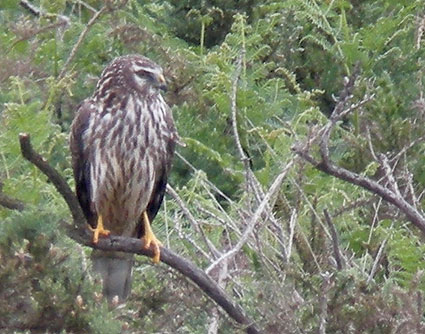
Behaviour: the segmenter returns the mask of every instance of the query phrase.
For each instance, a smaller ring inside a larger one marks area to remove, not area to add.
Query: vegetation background
[[[117,56],[135,53],[146,55],[162,65],[170,84],[166,99],[173,108],[178,129],[187,146],[178,149],[170,184],[175,191],[168,195],[153,228],[165,245],[204,269],[239,304],[264,333],[425,333],[424,305],[425,231],[406,214],[405,206],[394,206],[380,193],[319,170],[311,160],[321,161],[326,143],[333,164],[377,184],[424,217],[425,159],[425,101],[424,97],[425,3],[421,0],[303,0],[185,1],[99,0],[1,0],[0,9],[0,333],[240,333],[244,331],[193,284],[164,264],[152,265],[148,258],[137,257],[132,296],[126,304],[110,309],[101,296],[100,283],[90,270],[89,250],[67,237],[62,222],[71,220],[67,206],[50,182],[20,155],[18,133],[29,132],[35,148],[73,185],[67,136],[77,105],[90,95],[103,68]],[[270,187],[280,174],[277,191]],[[215,261],[230,252],[225,260]]]

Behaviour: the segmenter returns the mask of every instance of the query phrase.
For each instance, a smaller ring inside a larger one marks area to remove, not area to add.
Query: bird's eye
[[[156,80],[155,79],[154,74],[150,72],[143,70],[139,70],[135,72],[139,77],[143,77],[148,79],[152,81]]]

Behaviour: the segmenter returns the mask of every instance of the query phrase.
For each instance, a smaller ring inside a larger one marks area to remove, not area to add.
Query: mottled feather
[[[97,216],[102,215],[104,225],[112,234],[128,236],[144,236],[141,216],[145,210],[151,222],[155,217],[162,203],[176,143],[178,138],[171,111],[159,92],[165,85],[161,67],[143,56],[132,55],[117,58],[105,68],[97,85],[93,96],[83,102],[79,107],[72,126],[70,140],[73,168],[77,195],[81,206],[90,225],[96,228]],[[116,276],[104,267],[108,260],[97,261],[98,270],[104,277],[104,283]],[[121,289],[120,296],[125,298],[128,288],[117,288],[115,282],[104,289],[113,293]],[[110,256],[116,263],[119,256]],[[124,268],[118,265],[114,268]]]

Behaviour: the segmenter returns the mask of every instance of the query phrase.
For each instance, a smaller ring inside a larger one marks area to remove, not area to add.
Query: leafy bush
[[[267,333],[316,333],[325,317],[327,333],[419,333],[423,331],[424,249],[422,234],[396,209],[368,191],[321,172],[293,154],[293,148],[310,141],[312,158],[319,158],[320,152],[312,140],[328,122],[346,80],[359,68],[359,72],[351,102],[360,103],[365,95],[374,97],[337,123],[330,139],[330,157],[337,165],[391,187],[380,157],[385,154],[400,192],[422,214],[424,184],[423,162],[424,114],[423,85],[425,10],[423,1],[348,1],[344,0],[234,1],[107,1],[108,9],[88,28],[92,16],[104,5],[104,1],[32,1],[31,5],[43,12],[38,16],[16,1],[3,1],[0,5],[0,187],[0,193],[25,202],[25,211],[0,209],[0,329],[9,332],[31,330],[45,332],[140,332],[215,333],[229,333],[242,332],[190,283],[164,266],[150,266],[150,261],[138,259],[132,296],[126,305],[111,309],[99,298],[100,284],[89,268],[88,250],[65,237],[61,223],[70,219],[65,203],[42,174],[20,157],[18,133],[30,132],[33,146],[72,184],[67,134],[78,104],[90,95],[104,66],[120,54],[141,53],[162,64],[170,86],[165,98],[172,106],[178,129],[187,147],[179,148],[170,182],[182,201],[167,197],[154,227],[165,244],[206,270],[220,256],[237,245],[273,181],[291,161],[293,165],[280,186],[274,202],[260,218],[241,249],[226,263],[211,269],[210,274]],[[332,227],[336,230],[344,265],[338,269]],[[69,65],[61,73],[80,36],[88,29]],[[324,209],[329,211],[332,223],[326,224]],[[239,145],[249,161],[241,159]],[[236,100],[232,101],[233,89],[237,88]],[[241,141],[236,144],[235,127]]]

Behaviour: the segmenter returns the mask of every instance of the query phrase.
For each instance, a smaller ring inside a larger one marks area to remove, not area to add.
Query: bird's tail
[[[92,262],[94,271],[100,274],[103,281],[103,295],[111,302],[115,296],[118,296],[120,302],[124,301],[130,293],[131,289],[132,280],[133,254],[128,254],[117,252],[107,252],[94,250],[92,253]]]

